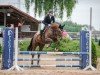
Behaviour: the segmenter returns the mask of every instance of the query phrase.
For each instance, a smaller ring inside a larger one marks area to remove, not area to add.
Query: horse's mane
[[[56,23],[52,23],[51,26],[52,29],[58,29],[59,27],[60,26]]]

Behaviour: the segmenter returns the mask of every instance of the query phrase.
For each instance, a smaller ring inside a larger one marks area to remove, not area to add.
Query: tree
[[[79,25],[81,24],[74,23],[71,21],[66,21],[61,24],[64,25],[65,25],[64,28],[67,32],[77,32],[81,31],[81,30],[84,25]]]
[[[38,13],[40,16],[41,12],[45,11],[43,12],[46,14],[49,10],[53,10],[54,14],[56,12],[58,12],[61,19],[63,15],[63,10],[65,9],[67,13],[67,17],[70,17],[73,9],[76,3],[76,0],[25,0],[25,4],[27,11],[29,11],[30,5],[31,4],[35,3],[35,13]],[[56,10],[59,9],[59,11]]]

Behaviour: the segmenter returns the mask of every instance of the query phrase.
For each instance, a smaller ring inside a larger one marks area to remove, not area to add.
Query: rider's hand
[[[50,26],[50,24],[47,25]]]

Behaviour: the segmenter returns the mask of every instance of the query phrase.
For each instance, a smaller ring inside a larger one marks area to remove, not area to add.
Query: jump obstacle
[[[90,50],[90,44],[89,40],[90,42],[89,37],[90,37],[89,33],[90,35],[89,31],[81,31],[80,34],[80,52],[38,52],[34,51],[36,52],[30,51],[22,51],[18,52],[18,29],[16,26],[15,35],[15,47],[14,44],[14,33],[13,29],[5,28],[3,37],[4,41],[3,52],[3,58],[2,56],[3,61],[2,68],[5,69],[10,69],[8,70],[16,69],[20,71],[21,70],[23,70],[21,67],[27,67],[27,66],[32,67],[37,67],[41,66],[40,67],[44,66],[48,66],[63,67],[79,67],[83,69],[90,65],[91,65],[91,60],[90,62],[91,58],[91,54],[89,50]],[[29,61],[31,60],[35,60],[33,61],[42,60],[48,60],[63,61],[80,61],[80,64],[78,65],[67,65],[69,64],[62,65],[64,64],[57,65],[18,65],[18,61]],[[18,54],[25,54],[29,55],[34,54],[60,54],[75,55],[79,55],[79,58],[69,58],[71,59],[67,58],[61,59],[61,58],[45,59],[46,58],[42,59],[32,59],[28,58],[30,59],[22,58],[23,59],[19,58],[18,59]],[[13,59],[15,60],[14,62],[14,66],[13,63]],[[15,56],[12,55],[14,54]],[[15,48],[15,52],[14,50]],[[18,66],[22,66],[20,67]]]

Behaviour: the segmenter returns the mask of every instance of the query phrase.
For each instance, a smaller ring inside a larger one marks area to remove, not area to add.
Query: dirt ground
[[[74,68],[62,67],[58,68],[54,67],[40,67],[26,68],[22,68],[25,70],[21,71],[17,71],[13,70],[13,71],[4,70],[0,70],[0,75],[100,75],[100,58],[98,58],[98,65],[96,70],[94,71],[89,71],[91,70],[85,71],[78,68]],[[55,64],[59,64],[54,61],[41,61],[40,64],[46,65],[44,64],[48,65],[46,64],[50,65]],[[58,56],[53,55],[52,57],[51,55],[47,56],[44,55],[40,57],[43,58],[45,57],[46,58],[50,57],[48,58],[54,58],[55,56],[55,58],[58,57]],[[71,62],[73,61],[69,62],[63,61],[65,62],[60,62],[58,63],[62,63],[62,64],[66,62],[68,64],[77,64],[80,62]],[[26,64],[30,64],[30,61],[26,62],[25,61],[23,62],[18,62],[18,64],[24,64],[22,63]],[[29,58],[31,56],[18,56],[21,57]],[[67,57],[65,56],[59,56],[60,58]],[[36,63],[35,61],[34,63]]]
[[[48,70],[40,69],[42,70],[38,69],[35,69],[31,70],[25,70],[20,72],[16,71],[8,71],[10,72],[6,71],[0,71],[0,75],[100,75],[100,72],[98,71],[90,71],[76,70]]]

